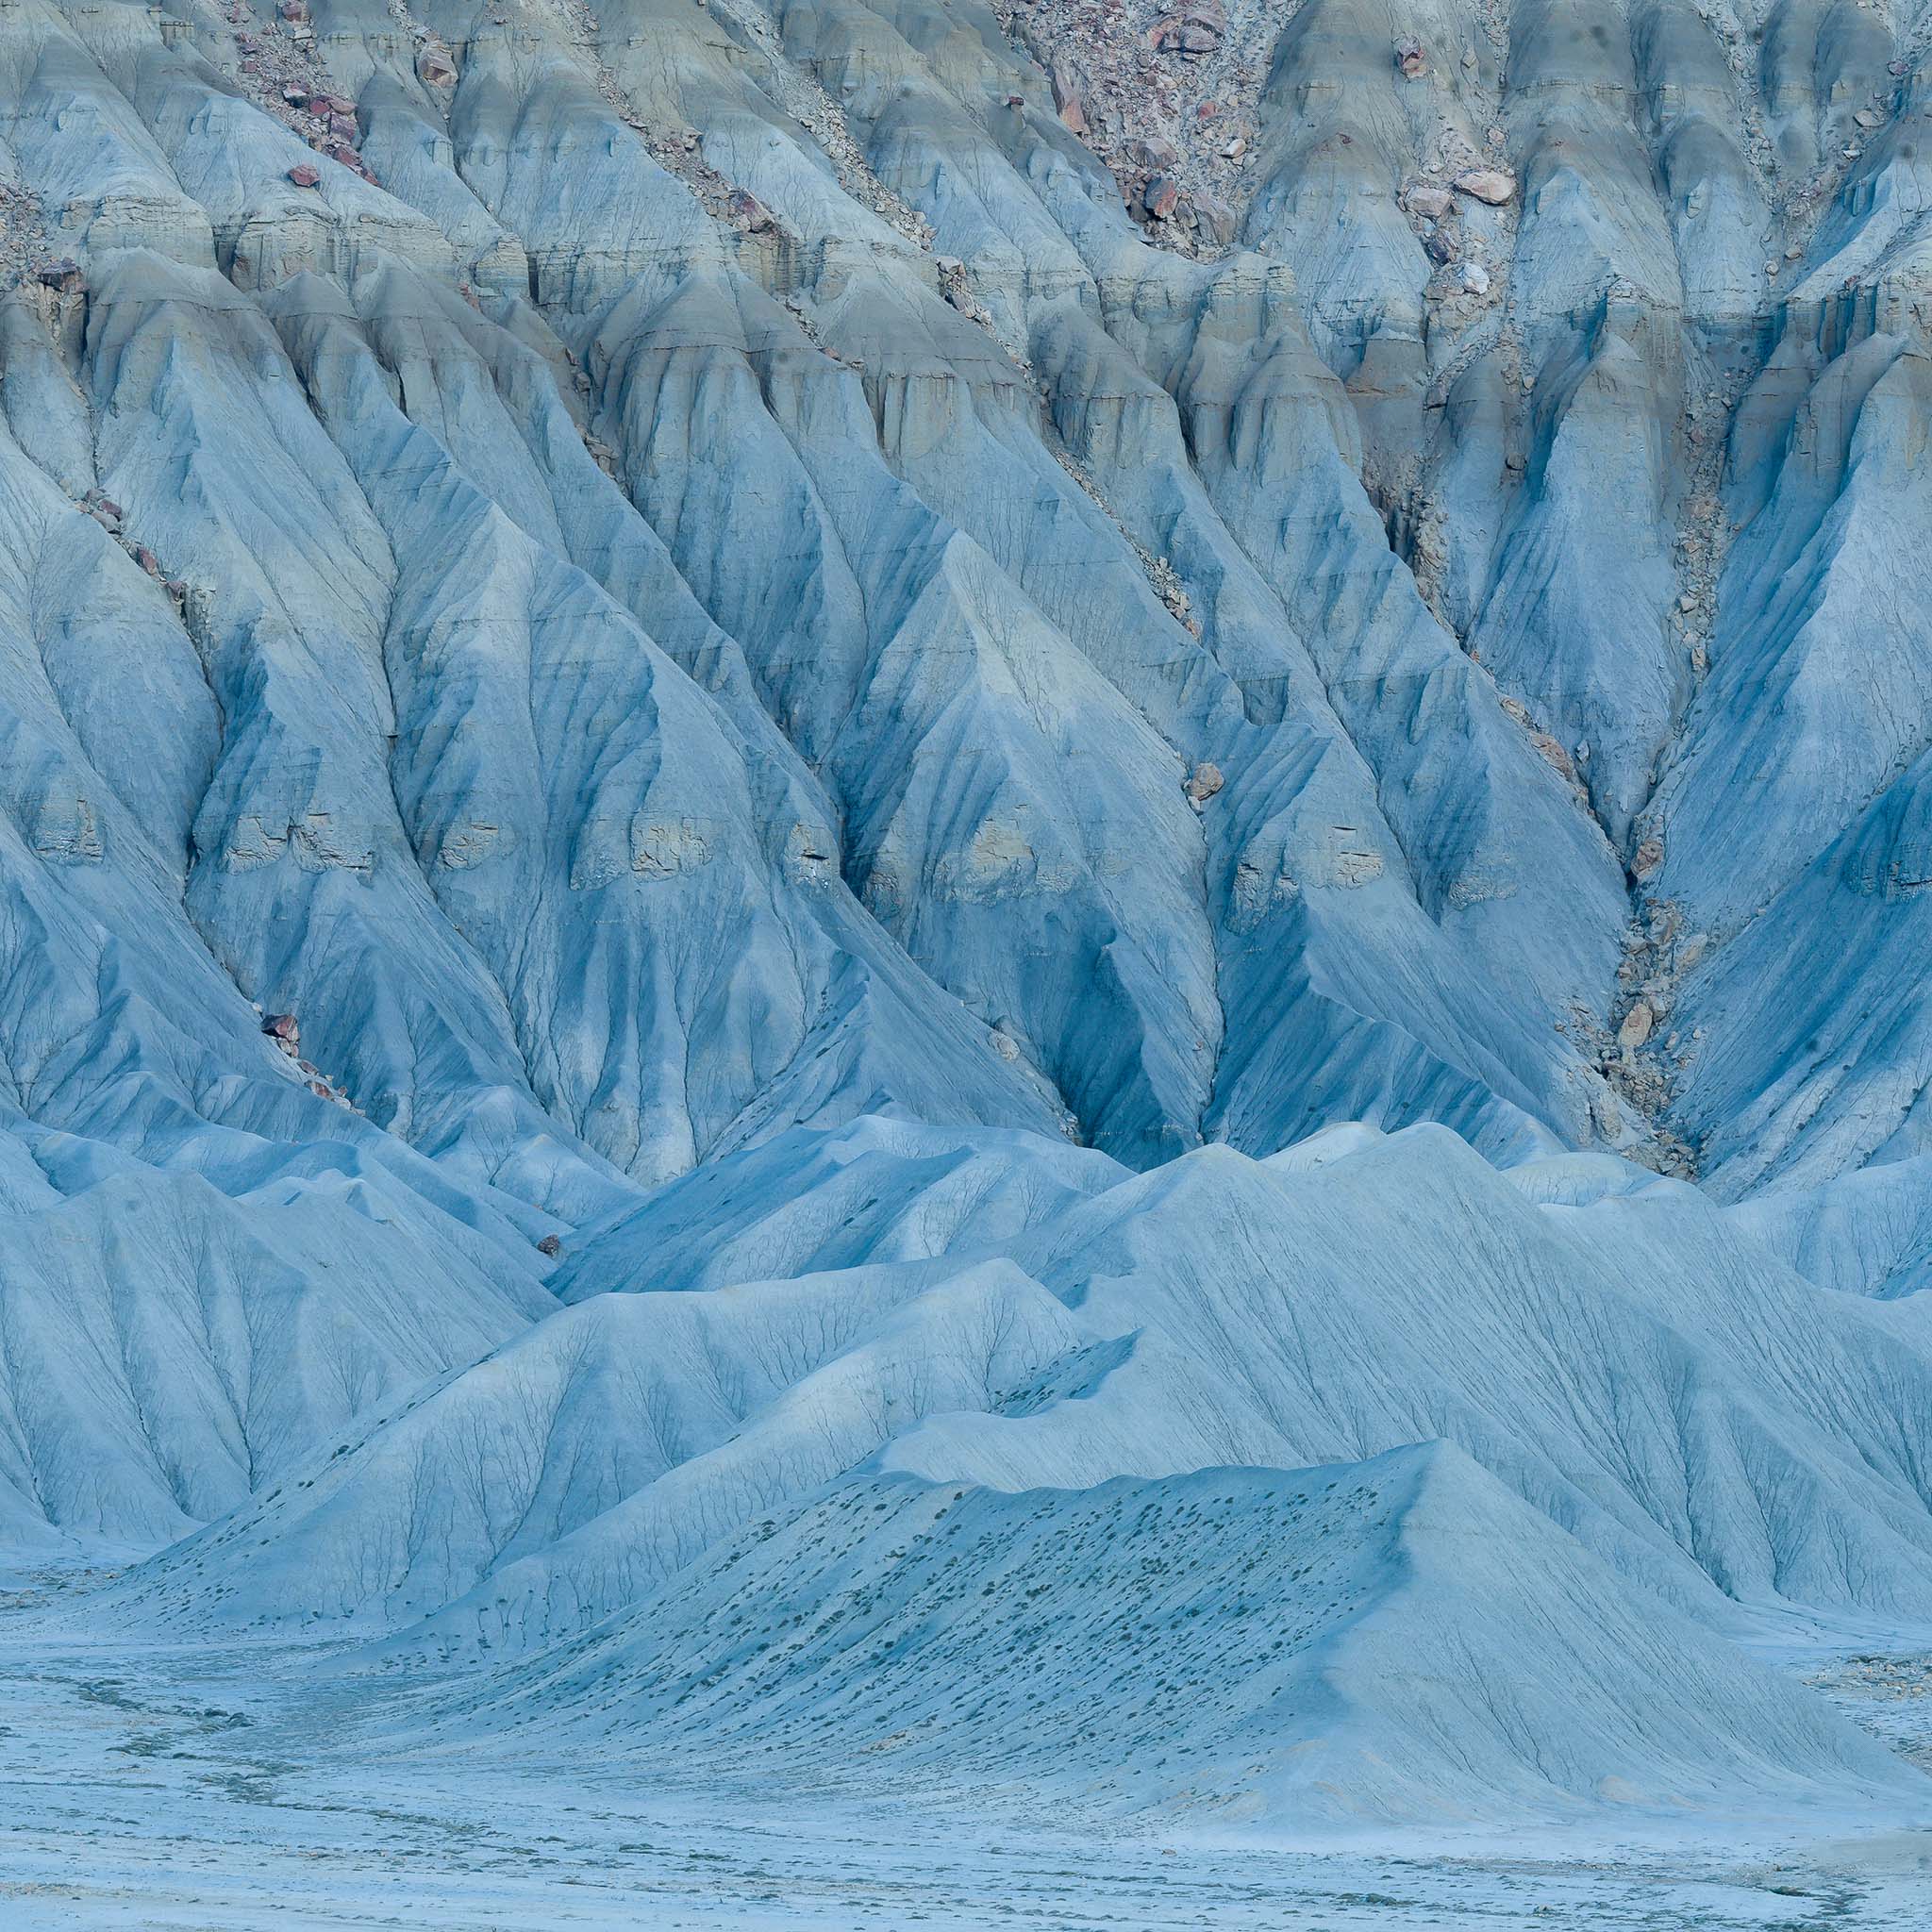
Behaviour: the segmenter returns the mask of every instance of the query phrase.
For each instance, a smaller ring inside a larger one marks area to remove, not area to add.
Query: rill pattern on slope
[[[292,1],[285,8],[12,2],[0,18],[0,1530],[8,1548],[134,1566],[83,1594],[100,1627],[360,1640],[385,1751],[406,1712],[446,1752],[491,1735],[625,1755],[673,1738],[723,1778],[782,1774],[877,1800],[900,1767],[924,1796],[1239,1829],[1708,1806],[1911,1807],[1918,1774],[1739,1648],[1759,1627],[1932,1624],[1932,1351],[1925,1326],[1932,846],[1932,183],[1923,6],[1344,0],[1222,5],[1207,117],[1146,8],[940,0]],[[1085,1659],[1122,1697],[1064,1732]],[[291,1013],[321,1086],[261,1032]]]
[[[1768,325],[1846,361],[1827,315],[1766,286],[1747,208],[1684,174],[1664,208],[1640,157],[1671,114],[1668,153],[1723,151],[1738,99],[1783,103],[1777,136],[1794,159],[1848,166],[1835,233],[1790,271],[1816,287],[1897,199],[1916,83],[1886,73],[1909,32],[1819,42],[1815,97],[1795,94],[1787,10],[1724,37],[1668,8],[1631,17],[1622,96],[1600,91],[1624,56],[1551,16],[1485,23],[1415,20],[1429,47],[1491,49],[1407,79],[1373,9],[1313,7],[1286,21],[1257,113],[1242,245],[1198,264],[1150,252],[1030,70],[982,18],[950,34],[860,8],[750,25],[693,8],[562,23],[497,7],[418,23],[452,54],[454,84],[429,86],[390,19],[321,8],[312,33],[382,191],[334,175],[304,191],[275,171],[275,129],[237,124],[262,174],[193,202],[206,141],[114,80],[142,36],[92,48],[50,13],[34,25],[92,68],[126,150],[47,245],[87,257],[88,289],[62,305],[67,359],[92,388],[119,257],[141,251],[130,287],[217,258],[251,291],[313,272],[386,289],[466,358],[513,393],[463,463],[499,514],[553,550],[581,490],[520,456],[543,415],[571,418],[627,490],[594,554],[564,540],[564,563],[609,588],[612,547],[662,559],[615,596],[699,686],[735,688],[731,725],[821,794],[822,849],[857,884],[913,985],[991,1034],[975,1076],[990,1119],[1037,1118],[1000,1069],[1016,1063],[1098,1143],[1142,1162],[1215,1134],[1261,1149],[1335,1115],[1448,1118],[1491,1144],[1595,1139],[1671,1163],[1680,1137],[1754,1173],[1806,1162],[1811,1115],[1744,1125],[1690,1091],[1668,1132],[1554,1025],[1578,1004],[1615,1029],[1620,867],[1656,842],[1663,891],[1719,943],[1736,937],[1696,868],[1728,879],[1724,826],[1678,835],[1702,747],[1737,735],[1715,688],[1690,701],[1716,591],[1709,463],[1730,446],[1728,518],[1749,508],[1740,439],[1678,418],[1679,370],[1719,362],[1748,388],[1739,429],[1791,385],[1775,358],[1753,379]],[[963,615],[970,631],[1024,624],[1029,654],[1091,682],[1075,708],[1141,795],[1087,806],[1042,782],[1073,695],[1036,686],[1006,727],[1004,792],[976,802],[893,775],[892,864],[876,864],[877,814],[826,761],[897,638],[939,614],[914,580],[874,581],[853,545],[859,503],[990,555],[1008,615]],[[674,1023],[559,1086],[536,1029],[574,1024],[571,988],[530,1008],[484,958],[466,974],[510,1020],[465,1019],[472,1056],[525,1066],[529,1104],[646,1181],[731,1141],[772,1069],[718,1086],[702,1043]],[[670,492],[688,385],[717,353],[684,334],[733,285],[783,297],[742,341],[725,436],[764,441],[785,483],[767,551],[735,486]],[[1074,1019],[1068,979],[995,962],[956,884],[1018,934],[1050,902],[1069,975],[1100,983],[1108,1048]],[[86,419],[32,392],[60,377],[58,349],[10,371],[32,461],[93,488]],[[1513,121],[1517,194],[1498,210],[1454,192],[1446,221],[1413,215],[1415,183]],[[408,1114],[344,983],[320,994],[294,958],[251,994],[363,1035],[365,1097],[386,1124]],[[229,22],[195,19],[140,54],[184,102],[239,55]],[[271,503],[290,540],[365,514],[338,465]],[[1813,1075],[1877,1153],[1886,1074],[1851,1050]],[[402,406],[432,437],[459,433],[451,348],[429,339]],[[374,905],[411,1003],[448,1004],[423,960],[452,937]],[[1357,476],[1426,537],[1426,605],[1397,565]],[[1683,638],[1669,475],[1690,472],[1696,628]],[[1438,231],[1491,275],[1483,298],[1443,289],[1424,246]],[[1886,253],[1862,270],[1874,295],[1908,285],[1912,234],[1888,213]],[[17,119],[25,185],[58,180],[25,77]],[[139,541],[189,577],[189,532],[124,504]],[[1892,121],[1835,140],[1863,59]],[[1629,526],[1599,555],[1584,507],[1611,475]],[[1156,863],[1129,881],[1083,821],[1098,812]],[[1047,388],[1045,423],[976,323],[979,312]],[[1407,755],[1415,692],[1458,770]],[[1846,575],[1861,545],[1849,501],[1817,562]],[[1774,88],[1731,91],[1746,41],[1782,62]],[[1227,779],[1198,825],[1174,793],[1205,763]],[[1583,785],[1611,849],[1540,772],[1550,759]],[[503,867],[504,830],[479,807],[472,874]],[[873,1009],[845,1035],[890,1062],[891,1020]],[[222,548],[203,516],[196,592],[211,595]],[[780,1034],[814,1038],[809,972]],[[428,315],[453,279],[482,323]],[[1534,721],[1525,747],[1494,716],[1504,700]],[[904,1074],[865,1097],[921,1106]],[[1800,1046],[1766,1040],[1762,1087]],[[1112,515],[1069,493],[1063,456]],[[1806,766],[1781,780],[1799,821]],[[697,185],[693,207],[652,156]],[[166,488],[160,447],[138,459]]]

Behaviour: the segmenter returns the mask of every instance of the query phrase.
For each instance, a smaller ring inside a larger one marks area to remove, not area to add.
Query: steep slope
[[[1781,1801],[1861,1790],[1881,1806],[1923,1803],[1922,1779],[1813,1703],[1659,1605],[1634,1603],[1607,1571],[1446,1445],[1425,1444],[1364,1462],[1293,1472],[1208,1469],[1171,1481],[1013,1494],[886,1479],[857,1480],[756,1524],[610,1624],[508,1673],[486,1706],[466,1689],[432,1735],[460,1738],[509,1723],[518,1740],[690,1755],[689,1774],[728,1765],[736,1777],[795,1779],[841,1792],[1050,1804],[1081,1818],[1155,1813],[1168,1823],[1299,1836],[1344,1822],[1433,1822],[1569,1812],[1601,1801],[1640,1807]]]
[[[1443,1121],[1495,1153],[1594,1141],[1714,1172],[1726,1190],[1914,1152],[1922,1046],[1878,960],[1909,950],[1916,601],[1892,575],[1926,509],[1913,463],[1924,342],[1917,15],[1775,1],[1722,16],[1646,0],[1588,25],[1569,7],[1210,6],[1187,22],[1126,7],[1098,39],[1054,0],[1013,21],[842,4],[787,9],[429,8],[325,0],[312,21],[19,12],[7,31],[20,213],[2,390],[20,460],[72,508],[111,501],[113,534],[175,585],[170,796],[196,819],[192,915],[254,997],[300,1011],[359,1104],[426,1149],[496,1169],[557,1123],[647,1181],[789,1123],[877,1108],[1076,1131],[1139,1166],[1215,1136],[1263,1153],[1337,1118]],[[1847,879],[1874,922],[1814,1009],[1756,1004],[1851,916],[1818,873]],[[612,1203],[547,1156],[525,1183],[577,1220]],[[473,625],[531,630],[527,654],[443,644]],[[117,702],[54,667],[69,712]],[[708,921],[735,945],[675,963]]]
[[[1127,1177],[1121,1166],[1093,1151],[1074,1149],[1022,1132],[960,1132],[866,1116],[835,1132],[790,1132],[753,1149],[708,1163],[575,1244],[548,1284],[560,1300],[573,1303],[615,1291],[675,1291],[820,1273],[874,1261],[909,1260],[1004,1245],[1079,1199],[1102,1192]]]
[[[1367,1458],[1419,1440],[1447,1439],[1627,1580],[1724,1630],[1796,1611],[1921,1623],[1932,1610],[1932,1333],[1918,1301],[1889,1304],[1813,1287],[1691,1190],[1672,1182],[1581,1206],[1538,1204],[1440,1129],[1336,1146],[1331,1136],[1268,1164],[1213,1148],[1096,1192],[1074,1191],[1017,1231],[991,1217],[956,1251],[709,1290],[699,1286],[721,1232],[695,1177],[586,1251],[576,1278],[607,1253],[684,1288],[583,1298],[391,1417],[375,1418],[286,1483],[133,1572],[112,1594],[136,1623],[395,1632],[408,1654],[458,1657],[543,1645],[634,1603],[736,1527],[876,1456],[884,1468],[1015,1491],[1177,1474],[1207,1465]],[[774,1141],[756,1165],[818,1180],[777,1224],[782,1240],[844,1213],[834,1239],[858,1244],[847,1131],[806,1150]],[[876,1132],[862,1185],[887,1202],[926,1178],[931,1137]],[[871,1224],[889,1251],[905,1238],[890,1213]],[[1042,1143],[1038,1167],[1072,1159]],[[758,1224],[749,1253],[773,1256]]]
[[[1809,1279],[1848,1291],[1896,1297],[1913,1294],[1932,1283],[1932,1227],[1926,1216],[1931,1205],[1924,1161],[1916,1158],[1858,1171],[1810,1190],[1774,1190],[1733,1208],[1730,1217],[1786,1257]]]
[[[804,1769],[873,1800],[902,1765],[932,1794],[995,1790],[1197,1822],[1560,1816],[1620,1796],[1707,1808],[1899,1793],[1891,1769],[1724,1645],[1736,1633],[1932,1629],[1928,847],[1932,14],[1921,0],[108,0],[0,7],[0,1558],[134,1564],[76,1600],[83,1633],[372,1641],[349,1667],[395,1693],[444,1665],[444,1743],[499,1725],[623,1752],[668,1740],[722,1780]]]
[[[433,1387],[396,1416],[374,1416],[299,1475],[134,1572],[113,1592],[132,1614],[171,1624],[404,1630],[434,1649],[534,1645],[593,1622],[681,1568],[747,1515],[836,1477],[930,1413],[1031,1407],[1086,1387],[1120,1356],[1009,1263],[991,1262],[924,1285],[917,1270],[812,1277],[703,1293],[606,1296],[551,1317],[479,1364]]]
[[[1889,1308],[1811,1289],[1724,1226],[1712,1208],[1688,1189],[1581,1208],[1535,1208],[1446,1133],[1424,1127],[1297,1176],[1211,1148],[1077,1208],[1017,1249],[1024,1265],[1086,1318],[1115,1333],[1151,1323],[1254,1404],[1307,1457],[1362,1456],[1427,1434],[1455,1439],[1554,1517],[1657,1588],[1680,1589],[1685,1557],[1730,1596],[1851,1603],[1874,1588],[1874,1604],[1911,1614],[1932,1554],[1918,1444],[1931,1421],[1925,1308],[1913,1302]]]
[[[151,23],[36,9],[11,28],[15,144],[43,276],[10,309],[8,423],[72,514],[110,502],[113,531],[177,587],[182,675],[205,673],[222,727],[184,775],[195,830],[179,861],[194,926],[253,998],[306,1014],[323,1058],[368,1114],[441,1158],[501,1174],[558,1127],[646,1182],[793,1122],[874,1108],[1075,1131],[1140,1166],[1219,1133],[1263,1152],[1338,1117],[1446,1120],[1493,1151],[1601,1140],[1675,1160],[1598,1036],[1615,1020],[1624,880],[1557,751],[1518,721],[1560,703],[1502,688],[1431,606],[1438,593],[1390,543],[1380,426],[1355,406],[1325,313],[1266,193],[1249,218],[1261,251],[1197,260],[1147,244],[1091,156],[1040,107],[1046,82],[984,15],[949,36],[859,7],[719,17],[686,8],[574,21],[520,7],[409,16],[332,0],[308,20]],[[548,1151],[522,1185],[579,1221],[614,1204]],[[89,150],[54,140],[51,102],[100,129]],[[1597,661],[1570,652],[1567,675],[1595,692]]]
[[[77,1151],[36,1138],[8,1141],[43,1198],[8,1209],[0,1271],[0,1518],[7,1546],[36,1556],[142,1553],[241,1505],[374,1405],[390,1402],[515,1334],[549,1306],[534,1247],[521,1263],[381,1171],[357,1175],[350,1161],[312,1175],[278,1174],[232,1198],[195,1174],[166,1174],[122,1159],[106,1178],[60,1173]],[[42,1174],[83,1182],[64,1197]]]

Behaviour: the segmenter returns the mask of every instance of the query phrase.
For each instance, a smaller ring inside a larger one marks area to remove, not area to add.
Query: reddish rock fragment
[[[741,189],[733,192],[726,203],[726,210],[736,225],[748,232],[762,233],[776,229],[776,221],[771,210],[754,195]]]
[[[1077,136],[1085,138],[1091,130],[1084,109],[1078,86],[1070,70],[1056,62],[1050,75],[1056,108],[1063,124]]]

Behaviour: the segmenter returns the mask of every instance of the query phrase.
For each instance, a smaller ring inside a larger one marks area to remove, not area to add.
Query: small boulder
[[[1197,810],[1223,789],[1224,782],[1224,774],[1215,763],[1205,760],[1196,765],[1184,789],[1190,802]]]
[[[561,1241],[558,1235],[553,1233],[544,1236],[536,1244],[539,1252],[548,1257],[554,1258],[561,1253]]]
[[[1414,80],[1424,77],[1428,73],[1423,46],[1419,39],[1411,37],[1399,42],[1395,50],[1395,61],[1405,78]]]
[[[1234,210],[1227,203],[1209,193],[1202,192],[1194,197],[1193,208],[1201,227],[1214,243],[1224,247],[1233,244],[1237,230],[1237,218]]]
[[[1156,48],[1196,56],[1211,53],[1220,46],[1224,32],[1222,27],[1210,22],[1190,17],[1172,16],[1158,23],[1149,37]]]
[[[1169,175],[1156,175],[1149,178],[1142,192],[1141,204],[1147,214],[1154,220],[1168,220],[1174,215],[1179,197],[1178,187]]]
[[[1172,142],[1161,137],[1134,136],[1123,144],[1123,156],[1132,167],[1151,173],[1174,167],[1180,160],[1179,151]]]
[[[1409,187],[1405,197],[1405,204],[1410,212],[1424,219],[1439,221],[1448,214],[1455,201],[1449,190],[1438,183],[1419,182]]]
[[[299,1026],[296,1017],[291,1013],[283,1012],[264,1015],[260,1024],[262,1034],[274,1041],[283,1053],[291,1058],[299,1059]]]
[[[416,64],[417,73],[424,85],[433,90],[445,92],[454,88],[458,79],[458,74],[451,58],[445,49],[433,41],[425,42],[419,50]]]
[[[1631,871],[1633,877],[1640,882],[1646,881],[1657,874],[1664,860],[1665,849],[1662,840],[1654,834],[1642,839],[1633,858]]]
[[[303,162],[291,167],[287,172],[287,177],[291,183],[300,188],[308,189],[318,187],[321,177],[320,171],[310,163]]]
[[[1651,1035],[1656,1016],[1648,1004],[1640,999],[1626,1013],[1620,1024],[1617,1036],[1619,1046],[1626,1050],[1633,1050],[1644,1044]]]
[[[1491,206],[1504,206],[1515,196],[1517,183],[1512,172],[1503,169],[1477,168],[1463,171],[1454,177],[1453,185],[1459,192]]]
[[[763,233],[773,231],[776,225],[775,218],[765,205],[746,191],[741,189],[733,192],[726,203],[726,210],[735,226],[745,232]]]

